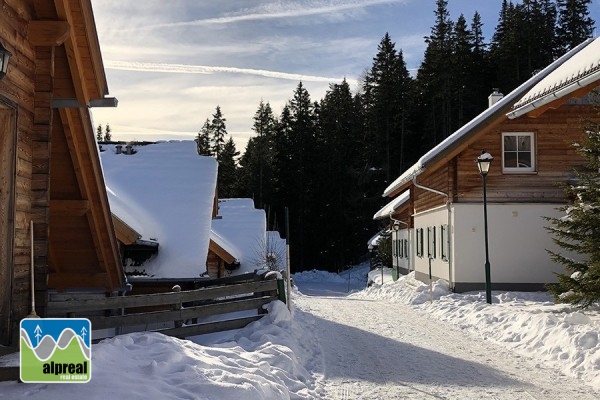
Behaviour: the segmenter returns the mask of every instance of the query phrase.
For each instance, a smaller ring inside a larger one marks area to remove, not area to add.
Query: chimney
[[[125,154],[130,155],[137,153],[135,152],[137,151],[133,148],[132,144],[128,143],[126,146]]]
[[[122,146],[123,145],[119,144],[115,146],[116,152],[116,154],[121,154],[122,152]]]
[[[489,95],[488,100],[488,107],[490,108],[505,96],[499,91],[499,88],[493,88],[493,92]]]

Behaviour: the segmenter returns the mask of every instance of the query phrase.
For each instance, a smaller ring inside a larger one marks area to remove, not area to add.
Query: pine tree
[[[417,74],[417,83],[421,102],[420,106],[424,115],[423,128],[429,148],[438,143],[454,131],[457,127],[456,121],[452,114],[452,90],[453,72],[450,66],[453,48],[453,30],[454,24],[449,16],[447,0],[436,0],[435,21],[430,34],[426,39],[427,46],[423,60]]]
[[[226,119],[224,118],[220,108],[217,104],[216,110],[212,117],[211,126],[211,131],[212,135],[211,140],[211,152],[214,157],[218,160],[220,160],[220,155],[223,149],[225,142],[225,138],[228,133],[226,129]]]
[[[561,218],[547,218],[551,224],[547,229],[553,234],[555,243],[566,252],[559,252],[549,251],[553,260],[565,266],[567,272],[557,274],[558,280],[557,284],[548,285],[548,288],[558,302],[568,303],[586,308],[600,300],[600,124],[590,122],[585,130],[583,143],[578,147],[578,151],[586,160],[587,170],[583,172],[577,172],[578,183],[567,185],[566,193],[569,200],[568,205],[560,209],[566,214]],[[573,257],[573,253],[580,256]]]
[[[212,127],[210,122],[208,118],[207,118],[201,129],[198,133],[195,140],[197,144],[197,151],[199,155],[207,156],[211,156],[211,148],[210,143],[212,135]]]
[[[105,129],[104,141],[108,142],[111,141],[112,137],[110,125],[107,122]]]
[[[237,197],[237,188],[238,184],[237,179],[236,157],[240,154],[236,149],[233,139],[230,137],[223,147],[220,156],[218,171],[218,189],[219,197],[224,198],[228,198]]]
[[[558,48],[560,52],[565,52],[573,48],[588,38],[592,37],[594,26],[594,22],[589,13],[589,7],[592,0],[558,0],[557,4],[559,9],[558,24],[557,30]]]
[[[556,20],[557,12],[555,3],[550,0],[525,0],[516,5],[511,1],[504,0],[500,14],[499,22],[492,40],[490,56],[491,64],[496,67],[496,78],[494,86],[499,88],[505,93],[510,92],[520,84],[531,77],[536,71],[549,65],[558,55],[556,33]]]
[[[262,209],[266,204],[272,204],[274,151],[274,139],[277,121],[269,103],[265,103],[261,100],[254,117],[254,123],[252,129],[257,136],[251,138],[248,143],[244,154],[240,160],[241,174],[241,184],[246,195],[250,195],[255,198],[255,206]]]
[[[97,127],[96,134],[96,140],[99,142],[103,141],[103,133],[102,126],[100,123]]]

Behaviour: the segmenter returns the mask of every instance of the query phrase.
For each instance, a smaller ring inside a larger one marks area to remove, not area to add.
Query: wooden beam
[[[122,243],[126,245],[130,245],[136,242],[141,236],[140,234],[119,218],[113,214],[112,219],[115,230],[116,235],[118,240]]]
[[[236,261],[235,257],[228,252],[215,242],[211,239],[210,238],[209,246],[209,250],[214,252],[217,256],[227,263],[230,264]]]
[[[94,329],[101,329],[152,323],[208,317],[209,316],[249,310],[254,310],[277,299],[277,296],[264,296],[255,298],[239,300],[235,300],[222,303],[211,304],[184,308],[180,310],[168,311],[158,311],[143,313],[130,314],[119,316],[100,317],[92,316],[89,317]]]
[[[76,98],[80,104],[88,104],[90,99],[84,74],[84,69],[82,56],[77,39],[74,35],[70,35],[64,43],[64,47],[66,52],[73,82]],[[72,11],[68,0],[55,0],[55,2],[58,16],[72,24],[73,16]],[[84,43],[83,46],[88,45]]]
[[[123,278],[117,240],[112,220],[95,140],[88,109],[58,109],[60,115],[79,186],[84,197],[90,200],[90,211],[87,215],[98,258],[101,268],[107,272],[107,280],[105,284],[106,289],[120,287]]]
[[[105,287],[108,277],[106,273],[98,273],[94,274],[88,273],[59,272],[60,273],[50,273],[48,280],[48,287],[62,290],[69,288],[82,288],[99,287],[97,288]]]
[[[41,21],[31,21],[28,26],[27,37],[28,41],[34,46],[58,46],[64,43],[70,35],[70,26],[68,22],[64,21],[53,21],[45,20]]]
[[[100,299],[94,298],[87,300],[57,301],[48,303],[48,313],[55,316],[73,312],[77,313],[93,311],[151,306],[166,305],[207,300],[230,296],[236,296],[247,295],[257,292],[269,292],[277,290],[277,280],[267,280],[231,285],[190,290],[190,291],[158,293],[112,297],[108,297]]]
[[[53,216],[82,216],[86,214],[89,210],[89,200],[50,200],[50,214]]]

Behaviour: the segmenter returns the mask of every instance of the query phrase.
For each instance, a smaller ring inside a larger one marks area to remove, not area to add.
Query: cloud
[[[140,62],[118,61],[107,60],[104,63],[105,68],[117,70],[147,72],[157,72],[174,73],[195,74],[229,73],[261,76],[271,78],[298,81],[321,82],[326,82],[331,83],[341,81],[340,77],[325,77],[281,72],[258,69],[241,68],[218,66],[210,66],[175,64],[156,63]],[[355,84],[354,80],[347,80],[351,84]]]
[[[169,27],[202,26],[213,25],[221,25],[247,21],[254,21],[275,19],[294,18],[309,16],[337,14],[378,5],[397,3],[406,3],[408,0],[357,0],[355,1],[331,1],[326,3],[322,1],[313,1],[303,4],[288,2],[284,2],[270,3],[259,8],[246,10],[245,13],[237,13],[225,16],[188,21],[156,24],[137,29],[151,29]]]

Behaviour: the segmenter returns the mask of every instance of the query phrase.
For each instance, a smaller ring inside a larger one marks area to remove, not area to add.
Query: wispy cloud
[[[120,70],[146,72],[158,72],[173,73],[196,74],[229,73],[251,75],[261,76],[271,78],[297,81],[320,82],[336,83],[342,80],[338,77],[326,77],[310,75],[297,74],[266,70],[217,66],[210,66],[175,64],[154,63],[140,62],[116,61],[107,60],[104,63],[105,68],[109,69]],[[351,79],[347,79],[349,84],[356,83]]]
[[[199,26],[228,24],[245,21],[251,21],[302,17],[309,16],[333,14],[365,8],[384,4],[399,3],[405,3],[409,0],[369,0],[341,1],[330,1],[325,3],[321,1],[313,1],[306,3],[301,3],[280,2],[268,4],[258,9],[246,10],[246,13],[238,13],[220,17],[201,19],[179,22],[155,24],[135,29],[151,29],[169,27]]]

